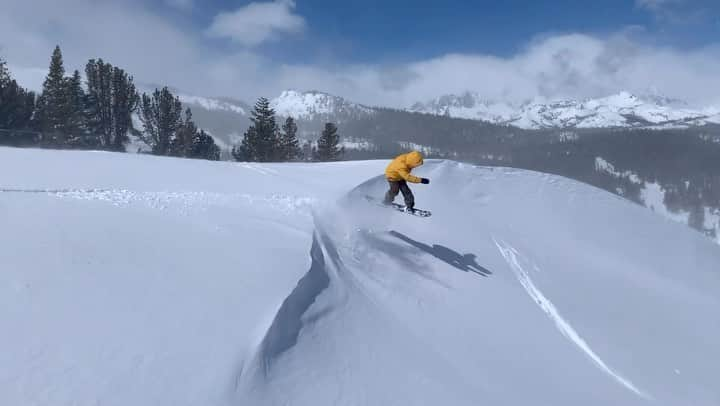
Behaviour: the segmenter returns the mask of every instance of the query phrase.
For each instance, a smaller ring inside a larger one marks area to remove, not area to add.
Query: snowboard
[[[408,210],[406,206],[397,203],[393,203],[389,206],[378,200],[370,196],[365,196],[368,201],[375,203],[380,206],[386,208],[391,208],[398,211],[408,214],[420,217],[429,217],[433,214],[427,210],[418,209]]]

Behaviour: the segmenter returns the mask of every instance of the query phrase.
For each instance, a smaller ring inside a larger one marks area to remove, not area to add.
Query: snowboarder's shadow
[[[447,247],[441,245],[435,244],[431,246],[414,240],[401,233],[393,230],[389,234],[435,257],[460,270],[466,272],[473,272],[483,277],[487,277],[493,273],[476,262],[476,255],[472,254],[461,254]]]

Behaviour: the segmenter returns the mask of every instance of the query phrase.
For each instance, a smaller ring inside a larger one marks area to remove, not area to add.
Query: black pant
[[[406,181],[403,180],[399,181],[392,181],[388,180],[389,185],[389,189],[385,196],[384,204],[391,204],[400,191],[402,192],[404,199],[406,207],[410,208],[410,209],[414,208],[414,196],[412,192],[408,186]]]

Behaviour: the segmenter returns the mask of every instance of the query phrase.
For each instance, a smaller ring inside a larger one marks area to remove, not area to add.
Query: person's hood
[[[421,153],[417,151],[412,151],[406,155],[406,159],[405,160],[407,165],[411,168],[415,168],[419,166],[423,165],[423,157]]]

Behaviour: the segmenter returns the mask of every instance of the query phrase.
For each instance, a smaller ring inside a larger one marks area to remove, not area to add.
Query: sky
[[[40,88],[54,45],[61,45],[68,70],[82,69],[87,59],[100,57],[132,73],[137,83],[170,86],[196,95],[232,97],[249,102],[260,96],[274,97],[285,89],[326,91],[365,104],[404,107],[446,94],[474,91],[489,99],[517,102],[532,99],[596,98],[625,90],[641,94],[661,94],[699,105],[720,104],[720,3],[716,0],[604,0],[600,2],[569,0],[440,1],[418,0],[277,0],[271,1],[187,0],[2,0],[0,19],[0,57],[7,60],[14,76],[27,87]]]

